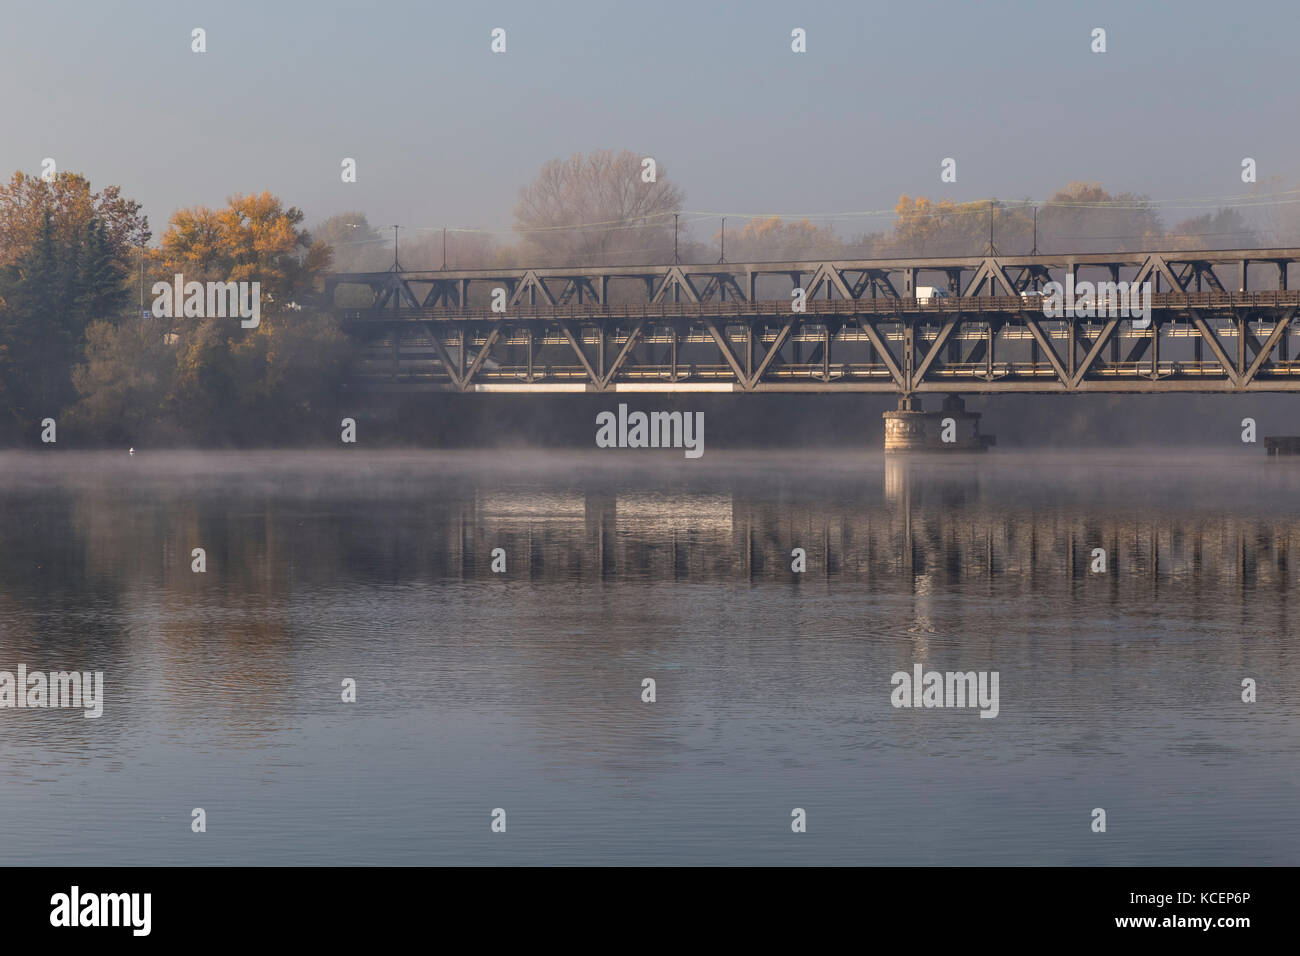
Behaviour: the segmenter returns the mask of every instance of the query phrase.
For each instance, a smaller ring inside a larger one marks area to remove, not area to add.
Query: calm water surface
[[[99,720],[66,710],[0,709],[0,841],[8,864],[369,863],[1300,864],[1300,654],[1300,464],[1247,455],[1122,452],[1048,456],[996,451],[976,461],[894,463],[874,453],[718,454],[687,462],[677,453],[365,452],[342,453],[0,454],[0,670],[103,670],[107,700]],[[1001,711],[892,708],[890,675],[917,662],[931,670],[998,670]],[[807,809],[808,833],[790,833],[791,808]],[[507,834],[490,833],[490,812],[507,809]],[[1093,807],[1108,811],[1107,833],[1089,831]],[[206,809],[207,833],[190,833],[193,807]],[[1244,677],[1258,680],[1258,702],[1240,701]],[[1107,549],[1107,572],[1090,572],[1093,548]],[[807,550],[807,573],[790,572],[794,547]],[[357,681],[358,703],[340,701],[342,679]],[[207,573],[190,571],[194,547],[206,549]],[[657,702],[641,703],[644,677],[657,681]],[[491,572],[493,548],[505,549],[507,572]]]

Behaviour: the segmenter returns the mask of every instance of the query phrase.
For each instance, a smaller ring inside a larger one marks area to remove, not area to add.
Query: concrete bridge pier
[[[980,413],[967,411],[961,396],[954,394],[946,396],[939,411],[924,412],[920,397],[908,394],[899,398],[897,410],[885,412],[885,453],[900,453],[928,451],[947,452],[982,452],[995,443],[995,436],[981,435],[979,429]]]

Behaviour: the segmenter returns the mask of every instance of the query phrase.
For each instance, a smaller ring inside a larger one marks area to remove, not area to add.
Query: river
[[[0,454],[0,671],[103,673],[102,715],[48,707],[0,707],[0,843],[10,864],[668,864],[1292,864],[1300,863],[1300,653],[1300,461],[1171,451],[997,452],[964,460],[887,461],[879,452],[713,453],[692,462],[676,451],[612,450],[591,453],[371,451]],[[896,676],[921,671],[998,674],[996,717],[973,707],[896,706]]]

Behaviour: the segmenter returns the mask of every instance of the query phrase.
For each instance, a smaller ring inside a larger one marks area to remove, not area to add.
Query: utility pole
[[[999,255],[998,251],[994,243],[994,200],[989,200],[989,237],[986,255],[993,256]]]
[[[674,264],[679,264],[680,262],[678,252],[678,213],[674,213]]]
[[[725,225],[726,217],[722,217],[721,222],[721,249],[719,263],[725,263]]]
[[[398,272],[402,271],[398,260],[398,231],[401,226],[393,225],[394,233],[394,260],[393,271]]]
[[[1036,205],[1033,209],[1033,246],[1031,251],[1031,255],[1038,255],[1037,240],[1037,209]]]
[[[446,251],[446,243],[447,231],[445,226],[442,231],[442,270],[445,271],[447,262]]]

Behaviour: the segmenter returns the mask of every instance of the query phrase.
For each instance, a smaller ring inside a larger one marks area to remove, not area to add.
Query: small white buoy
[[[133,456],[134,454],[134,449],[132,446],[129,450],[129,455]]]

